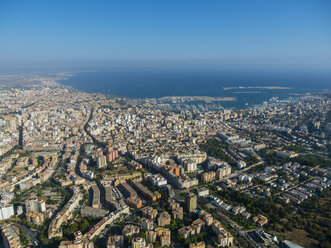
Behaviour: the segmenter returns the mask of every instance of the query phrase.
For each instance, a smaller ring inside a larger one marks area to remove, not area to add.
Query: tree
[[[21,243],[23,246],[23,247],[27,247],[29,243],[29,239],[28,237],[24,232],[20,232],[20,236],[19,234]]]
[[[87,230],[89,226],[89,223],[87,219],[86,218],[82,218],[82,221],[80,225],[81,231],[83,231],[83,232]]]
[[[67,228],[64,229],[64,234],[67,236],[69,236],[73,234],[77,231],[79,230],[78,224],[74,222],[75,223],[70,224]]]

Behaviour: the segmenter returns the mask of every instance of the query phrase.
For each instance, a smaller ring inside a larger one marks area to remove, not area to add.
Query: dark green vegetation
[[[209,154],[215,157],[221,158],[225,159],[226,158],[224,153],[219,149],[223,148],[227,148],[229,146],[225,143],[220,141],[215,138],[213,138],[206,141],[208,142],[205,143],[200,145],[200,149],[201,148]]]
[[[328,189],[316,196],[314,196],[300,204],[296,208],[291,204],[284,204],[279,199],[272,197],[261,200],[261,198],[256,197],[252,198],[246,194],[237,191],[225,190],[218,194],[227,202],[235,205],[242,204],[246,206],[248,212],[252,213],[253,215],[262,214],[267,217],[269,221],[265,228],[268,232],[274,233],[285,239],[290,239],[299,244],[303,245],[308,248],[322,248],[331,247],[331,225],[330,221],[331,215],[331,189]],[[239,224],[241,220],[234,220]]]
[[[297,145],[290,145],[283,148],[286,150],[291,151],[293,151],[299,153],[305,153],[306,151],[305,149]]]
[[[85,233],[99,221],[99,219],[97,219],[90,217],[83,217],[79,215],[78,214],[76,218],[71,220],[65,224],[63,225],[63,229],[64,239],[73,240],[74,240],[74,233],[79,230],[84,234]]]
[[[212,156],[225,161],[232,165],[235,165],[235,162],[229,157],[224,153],[223,149],[225,149],[229,146],[227,144],[215,138],[211,138],[213,139],[209,139],[207,142],[200,145],[200,148],[204,151],[210,156]]]
[[[19,157],[30,157],[32,153],[31,151],[26,151],[19,153]]]
[[[58,247],[62,239],[63,238],[57,237],[52,239],[48,239],[48,232],[47,234],[49,223],[50,225],[50,220],[47,220],[44,225],[39,225],[37,228],[37,229],[40,234],[39,239],[42,243],[43,247],[52,248]]]
[[[278,223],[281,223],[282,219],[290,216],[294,209],[292,205],[287,204],[283,204],[278,198],[271,197],[266,199],[261,200],[261,198],[257,197],[252,198],[248,195],[244,193],[238,191],[230,190],[226,189],[218,194],[227,202],[234,205],[242,205],[246,206],[248,212],[249,212],[253,215],[261,214],[267,217],[269,220],[268,226],[272,228]]]
[[[326,124],[327,123],[331,122],[331,109],[327,114],[326,118],[325,122],[326,120]]]
[[[49,181],[42,184],[40,184],[27,190],[20,192],[16,190],[15,192],[14,190],[15,196],[11,203],[14,204],[21,203],[25,201],[30,195],[34,193],[35,194],[39,197],[43,196],[42,195],[42,191],[46,189],[47,188],[51,188],[57,191],[61,194],[64,199],[64,203],[65,202],[70,199],[70,195],[67,190],[59,186],[52,182]],[[51,200],[53,199],[46,199],[46,203],[49,200],[53,201]]]
[[[327,114],[326,120],[325,123],[331,123],[331,109]],[[331,158],[331,143],[330,143],[327,145],[327,149],[329,158]],[[331,137],[331,134],[328,134],[327,140],[328,138],[330,141]]]
[[[283,164],[287,162],[296,162],[302,165],[304,165],[312,167],[319,166],[323,168],[331,167],[331,160],[324,158],[324,157],[313,154],[307,154],[303,156],[299,156],[294,158],[285,158],[276,156],[276,152],[263,150],[262,149],[261,154],[269,165],[272,165]]]
[[[189,244],[194,243],[201,242],[207,240],[206,236],[208,235],[210,237],[208,238],[209,240],[212,236],[212,232],[210,231],[206,232],[202,232],[191,237],[187,238],[185,238],[181,235],[178,236],[178,240],[185,246],[182,247],[189,247]]]
[[[20,231],[20,235],[19,233],[21,243],[23,247],[28,247],[29,243],[29,239],[27,235],[22,231]]]
[[[323,157],[315,155],[309,154],[308,155],[300,157],[292,158],[291,161],[296,162],[297,162],[300,164],[313,167],[315,166],[319,166],[323,168],[331,167],[331,160],[323,158]]]
[[[278,226],[279,235],[283,236],[286,238],[290,238],[297,243],[303,245],[307,248],[324,248],[331,247],[331,224],[330,220],[331,216],[331,189],[328,189],[323,192],[318,195],[319,196],[314,196],[304,202],[298,206],[297,211],[292,214],[288,219]]]
[[[13,203],[17,203],[22,202],[32,193],[38,194],[36,195],[38,196],[42,196],[42,191],[48,188],[55,189],[58,193],[62,195],[62,201],[58,208],[61,209],[63,208],[70,198],[69,188],[63,188],[57,185],[52,182],[48,181],[40,185],[38,185],[34,187],[19,194],[15,194],[15,199],[14,197]],[[50,224],[51,219],[46,219],[43,224],[39,225],[38,226],[26,220],[26,218],[21,218],[19,222],[24,225],[32,229],[34,229],[38,230],[39,235],[40,234],[38,238],[41,242],[43,246],[43,247],[52,248],[58,247],[59,243],[63,240],[62,238],[58,237],[52,239],[48,239],[48,232],[47,234],[49,224]],[[53,199],[48,199],[47,197],[46,202],[50,200],[52,201]],[[55,213],[54,217],[57,214]]]
[[[175,231],[185,226],[184,221],[185,220],[178,219],[174,219],[170,222],[172,223],[168,226],[172,231]]]
[[[38,167],[43,166],[41,165],[45,162],[43,157],[40,156],[36,159],[38,159]]]
[[[247,166],[250,166],[255,164],[259,162],[259,161],[256,157],[252,156],[253,157],[248,157],[243,160],[246,162]]]

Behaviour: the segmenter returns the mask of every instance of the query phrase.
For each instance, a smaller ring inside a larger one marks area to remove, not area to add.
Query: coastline
[[[182,105],[201,106],[206,109],[210,109],[212,105],[217,105],[217,108],[232,109],[245,109],[260,105],[266,102],[280,101],[289,99],[292,97],[299,97],[309,93],[313,94],[322,92],[324,89],[315,90],[276,86],[242,86],[227,88],[213,86],[209,87],[209,83],[204,83],[199,86],[195,85],[191,86],[190,82],[183,82],[183,85],[177,85],[172,83],[171,87],[165,88],[163,84],[153,84],[147,81],[136,90],[137,85],[128,84],[123,86],[121,83],[112,83],[117,80],[112,78],[112,82],[108,84],[108,78],[93,78],[100,75],[96,72],[89,74],[92,71],[84,71],[82,75],[80,72],[63,72],[48,74],[13,74],[1,75],[0,80],[0,87],[9,89],[12,88],[52,88],[56,87],[65,88],[71,91],[78,91],[91,94],[101,94],[109,98],[121,98],[133,103],[136,102],[149,102],[164,105],[169,104],[176,105],[178,109],[182,108]],[[132,86],[133,88],[129,93],[126,86]],[[87,79],[83,78],[86,74],[90,77]],[[114,85],[117,87],[113,92],[112,88]],[[159,91],[158,87],[162,88]],[[183,92],[188,94],[182,94]]]

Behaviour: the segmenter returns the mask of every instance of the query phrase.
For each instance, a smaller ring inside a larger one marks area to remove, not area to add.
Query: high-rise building
[[[16,118],[15,116],[10,115],[6,117],[5,120],[7,121],[7,125],[9,129],[9,130],[14,131],[17,129]]]
[[[118,150],[114,150],[112,147],[108,147],[107,158],[108,162],[111,162],[117,158],[118,158]]]
[[[46,210],[46,206],[44,200],[37,198],[39,199],[36,199],[30,200],[28,205],[30,209],[30,211],[38,213],[43,212],[47,211]]]
[[[138,237],[137,237],[133,239],[132,242],[132,248],[144,248],[146,247],[146,243],[145,239]]]
[[[1,228],[4,245],[5,248],[21,248],[22,246],[20,242],[19,229],[16,227],[12,225],[6,225]]]
[[[148,218],[143,218],[141,224],[141,228],[144,230],[153,230],[154,227],[153,220],[147,219]]]
[[[197,170],[197,165],[195,161],[193,160],[195,159],[193,159],[187,158],[189,159],[185,159],[183,162],[184,166],[186,172],[192,172]]]
[[[213,171],[209,171],[211,172],[206,172],[201,175],[201,178],[202,182],[209,182],[215,180],[216,173]]]
[[[171,220],[171,215],[167,212],[165,211],[161,213],[158,219],[158,225],[161,226],[165,226],[170,224]]]
[[[95,208],[99,208],[100,206],[100,191],[98,186],[96,185],[92,185],[94,186],[91,186],[89,190],[91,202],[91,207]]]
[[[163,247],[169,247],[171,244],[171,233],[170,229],[167,228],[157,227],[155,230],[156,235],[159,239],[162,248]]]
[[[106,167],[107,163],[106,160],[106,156],[102,155],[100,157],[99,155],[96,159],[97,164],[97,168],[101,168]]]
[[[9,218],[13,216],[14,214],[14,208],[12,204],[8,205],[4,205],[0,206],[0,220],[4,220]]]
[[[191,193],[190,193],[186,196],[185,200],[186,208],[188,212],[195,212],[197,208],[197,196],[195,194]]]

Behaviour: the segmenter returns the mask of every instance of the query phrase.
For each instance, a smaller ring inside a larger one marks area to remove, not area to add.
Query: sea
[[[166,96],[200,96],[223,97],[231,97],[236,98],[236,101],[230,101],[218,102],[225,108],[231,108],[240,109],[250,107],[274,99],[282,100],[291,97],[297,97],[305,94],[318,93],[323,92],[327,86],[326,82],[318,83],[319,78],[308,78],[302,77],[296,78],[292,76],[287,78],[286,75],[281,76],[274,74],[269,75],[263,74],[264,75],[255,74],[251,75],[237,73],[233,72],[229,73],[209,71],[169,70],[110,70],[105,71],[89,71],[73,73],[68,78],[59,81],[59,83],[70,86],[78,90],[93,93],[101,93],[113,96],[131,98],[158,98]]]

